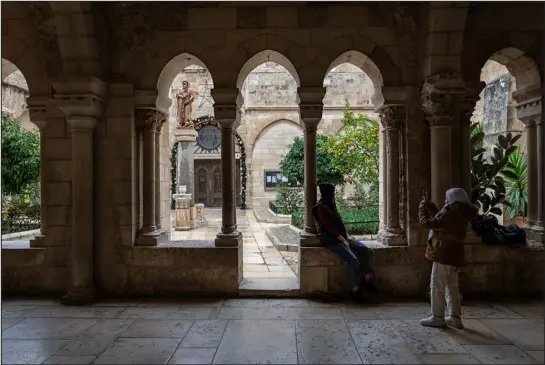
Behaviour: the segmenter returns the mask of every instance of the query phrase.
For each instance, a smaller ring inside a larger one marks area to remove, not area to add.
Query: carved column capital
[[[323,87],[298,87],[298,105],[300,117],[304,128],[308,130],[316,130],[318,125],[322,118],[323,112],[323,99],[327,89]]]
[[[137,108],[135,111],[135,116],[137,127],[142,130],[148,132],[159,132],[164,122],[165,123],[167,118],[165,114],[158,110],[151,108]]]
[[[421,94],[421,101],[422,109],[426,116],[426,118],[432,126],[450,125],[455,117],[455,105],[462,101],[465,95],[465,86],[463,80],[457,73],[447,70],[430,76],[425,79]]]
[[[53,81],[52,85],[55,92],[54,95],[58,106],[66,115],[68,119],[77,119],[81,117],[86,118],[93,118],[97,119],[101,117],[103,112],[103,100],[107,93],[107,85],[103,81],[93,77],[87,78],[74,78],[67,80]]]
[[[397,130],[401,125],[405,123],[406,119],[406,105],[385,105],[379,108],[379,114],[382,126],[386,130],[395,129]]]
[[[37,97],[28,97],[26,100],[27,109],[29,110],[30,117],[30,121],[38,127],[40,131],[44,131],[46,127],[47,119],[46,115],[47,109],[47,104],[51,98],[47,97],[41,97],[35,96]]]
[[[542,122],[542,99],[541,86],[536,84],[537,85],[532,85],[520,90],[516,90],[512,95],[517,104],[516,106],[517,118],[527,125],[538,124]]]
[[[211,90],[211,95],[214,101],[214,114],[215,118],[222,128],[225,126],[228,128],[234,128],[237,123],[239,110],[239,105],[241,102],[239,88],[215,88]]]

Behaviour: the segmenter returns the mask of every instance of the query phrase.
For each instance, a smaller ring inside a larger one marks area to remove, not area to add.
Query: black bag
[[[482,237],[482,241],[484,244],[495,245],[512,245],[521,243],[525,243],[526,237],[526,232],[515,224],[513,224],[507,227],[499,225],[497,218],[494,216],[479,216],[472,224],[472,229],[476,234],[478,236]]]

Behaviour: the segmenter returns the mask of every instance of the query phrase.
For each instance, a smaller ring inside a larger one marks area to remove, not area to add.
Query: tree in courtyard
[[[342,173],[338,172],[333,163],[333,155],[328,152],[329,137],[323,136],[317,136],[317,175],[318,183],[323,183],[344,184],[344,178]],[[296,137],[287,154],[282,159],[280,165],[280,169],[283,176],[290,180],[295,180],[301,184],[304,182],[304,142],[302,138]]]
[[[40,171],[40,142],[39,135],[32,131],[22,131],[19,121],[6,113],[2,112],[2,123],[1,127],[2,135],[2,194],[5,196],[17,195],[25,193],[29,188],[38,183]]]
[[[328,152],[331,156],[333,165],[338,173],[346,177],[347,181],[355,180],[360,183],[367,184],[371,186],[378,186],[379,158],[379,122],[365,115],[359,114],[354,114],[350,109],[347,101],[342,120],[344,127],[339,133],[330,137],[327,142]]]

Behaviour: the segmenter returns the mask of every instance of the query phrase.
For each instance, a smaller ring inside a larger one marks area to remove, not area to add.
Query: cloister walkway
[[[480,364],[532,364],[543,363],[544,350],[543,303],[464,303],[465,330],[422,328],[417,321],[429,313],[429,306],[423,302],[386,303],[378,305],[327,304],[301,299],[172,299],[168,300],[150,299],[106,300],[91,306],[65,307],[52,300],[17,300],[4,298],[2,304],[2,362],[8,364],[282,364]]]

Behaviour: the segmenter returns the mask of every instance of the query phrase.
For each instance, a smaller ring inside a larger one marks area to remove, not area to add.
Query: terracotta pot
[[[516,224],[517,226],[522,227],[526,226],[527,222],[527,217],[517,216],[519,217],[515,217],[509,220],[506,220],[504,223],[505,226],[508,226],[512,224]]]

